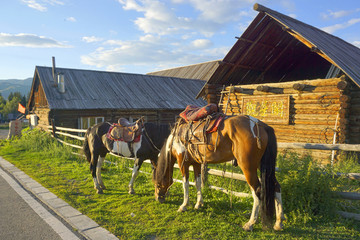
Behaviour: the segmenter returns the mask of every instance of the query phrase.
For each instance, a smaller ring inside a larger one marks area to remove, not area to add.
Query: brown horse
[[[172,178],[175,161],[177,161],[183,177],[184,201],[178,211],[185,211],[189,201],[189,166],[193,165],[197,192],[197,201],[195,207],[196,210],[203,205],[201,190],[201,163],[222,163],[236,159],[238,165],[242,170],[251,189],[252,195],[254,200],[252,212],[250,219],[243,227],[246,231],[251,231],[257,220],[260,206],[261,206],[263,227],[269,227],[272,222],[274,211],[276,211],[276,222],[274,226],[275,231],[283,228],[282,220],[284,219],[281,195],[280,186],[275,177],[275,167],[277,152],[277,143],[273,128],[255,118],[248,116],[226,116],[216,132],[208,133],[204,132],[202,137],[207,143],[202,143],[198,141],[199,135],[193,134],[196,130],[197,126],[191,126],[182,119],[177,122],[166,142],[162,148],[159,156],[156,169],[153,174],[153,179],[155,186],[155,198],[160,202],[164,202],[168,190],[173,182]],[[261,184],[257,175],[257,169],[260,169],[261,175]]]

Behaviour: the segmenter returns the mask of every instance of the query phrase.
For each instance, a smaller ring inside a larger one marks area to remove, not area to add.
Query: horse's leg
[[[252,213],[250,218],[248,222],[243,226],[243,229],[247,231],[251,231],[253,230],[253,226],[256,222],[258,218],[259,213],[260,201],[260,182],[259,182],[256,169],[253,171],[244,171],[243,169],[243,172],[247,181],[250,186],[254,202],[253,203]]]
[[[100,186],[98,182],[98,180],[96,174],[97,170],[97,166],[99,154],[97,153],[93,153],[92,156],[90,165],[90,169],[92,174],[94,185],[94,189],[96,189],[99,194],[103,193],[103,191]]]
[[[282,221],[285,219],[283,209],[281,194],[281,189],[280,185],[276,180],[275,191],[275,203],[276,217],[276,221],[273,229],[279,231],[283,229],[283,225]]]
[[[179,161],[178,162],[179,166],[182,166],[181,168],[180,170],[181,170],[183,178],[183,184],[184,196],[184,200],[181,206],[179,207],[178,212],[183,212],[187,210],[186,206],[189,204],[189,167],[186,163],[182,162],[184,160],[182,159]],[[184,165],[183,167],[182,165]],[[201,182],[200,183],[201,185]]]
[[[97,179],[101,189],[105,190],[106,188],[103,182],[101,174],[101,170],[105,157],[106,156],[99,156],[98,162],[97,164],[96,171]]]
[[[137,176],[138,176],[139,170],[142,164],[143,160],[144,159],[140,159],[135,157],[136,160],[135,161],[132,173],[132,175],[128,188],[129,186],[129,194],[135,194],[135,192],[133,188],[134,182]]]
[[[193,165],[194,171],[195,183],[197,191],[197,200],[196,204],[194,208],[197,209],[198,209],[204,205],[201,190],[202,181],[201,176],[201,165],[199,164],[195,164]]]

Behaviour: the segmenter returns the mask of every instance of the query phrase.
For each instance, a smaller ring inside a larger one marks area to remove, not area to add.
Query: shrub
[[[289,222],[299,223],[301,222],[306,223],[318,217],[329,217],[334,216],[336,203],[331,192],[331,188],[334,180],[331,173],[331,169],[322,167],[312,160],[311,156],[305,156],[300,158],[297,154],[291,153],[286,153],[287,156],[279,155],[278,160],[278,166],[281,170],[277,175],[282,188],[282,195],[285,213],[286,213]]]

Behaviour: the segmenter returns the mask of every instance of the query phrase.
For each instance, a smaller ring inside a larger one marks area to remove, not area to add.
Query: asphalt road
[[[61,239],[59,235],[31,208],[29,206],[13,189],[4,179],[0,174],[0,239],[5,240],[11,240],[15,239],[19,240],[38,239],[49,239],[56,240]]]

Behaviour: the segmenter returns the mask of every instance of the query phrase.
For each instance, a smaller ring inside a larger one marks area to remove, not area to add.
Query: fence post
[[[55,131],[56,133],[55,120],[53,119],[51,119],[52,130],[52,134],[55,139],[57,137]]]
[[[208,173],[207,163],[205,162],[201,164],[201,188],[203,188],[207,185]]]

